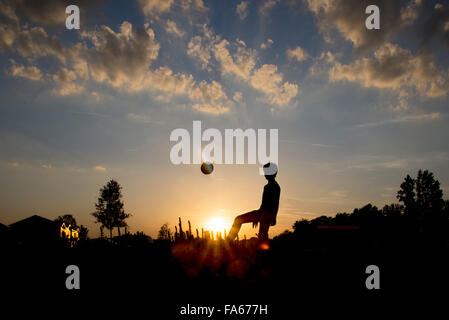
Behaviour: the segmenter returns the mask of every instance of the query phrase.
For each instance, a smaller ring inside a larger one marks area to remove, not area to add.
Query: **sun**
[[[212,218],[206,222],[205,226],[205,230],[212,231],[215,233],[220,232],[221,232],[223,236],[224,232],[225,228],[228,233],[231,226],[228,222],[227,220],[222,217],[214,217]]]

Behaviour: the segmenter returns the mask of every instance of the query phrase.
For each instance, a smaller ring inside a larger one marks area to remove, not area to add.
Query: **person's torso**
[[[264,190],[263,194],[262,203],[260,209],[268,212],[271,214],[276,215],[278,210],[279,205],[280,191],[280,187],[276,181],[273,181],[264,186]]]

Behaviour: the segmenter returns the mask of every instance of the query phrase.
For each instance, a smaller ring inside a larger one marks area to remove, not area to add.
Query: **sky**
[[[259,208],[265,179],[258,174],[259,165],[216,165],[212,175],[202,175],[199,165],[173,165],[170,161],[170,132],[179,127],[192,132],[193,120],[201,120],[203,128],[279,129],[279,169],[277,180],[282,188],[277,226],[270,229],[270,237],[290,228],[295,221],[352,210],[369,203],[379,206],[396,202],[396,192],[407,173],[414,176],[419,168],[431,170],[440,182],[446,198],[449,191],[449,112],[449,3],[445,1],[275,0],[221,1],[191,0],[83,1],[52,1],[8,0],[0,2],[0,223],[9,224],[34,214],[53,219],[62,214],[73,214],[79,223],[88,226],[91,238],[99,235],[99,226],[91,215],[101,187],[113,177],[122,185],[125,210],[133,215],[128,221],[130,232],[142,231],[154,237],[162,224],[168,222],[173,230],[179,217],[199,228],[208,225],[212,219],[220,218],[229,229],[235,215]],[[80,9],[80,30],[65,28],[65,7],[75,3]],[[380,8],[380,30],[367,30],[365,7],[375,4]],[[250,226],[245,226],[241,234],[255,235]]]

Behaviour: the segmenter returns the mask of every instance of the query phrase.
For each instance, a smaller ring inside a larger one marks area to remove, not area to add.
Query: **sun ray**
[[[221,233],[224,238],[224,234],[225,230],[228,232],[231,226],[229,222],[225,218],[218,216],[212,218],[206,222],[205,226],[205,230],[212,231],[213,231],[215,235],[217,232],[221,232]]]

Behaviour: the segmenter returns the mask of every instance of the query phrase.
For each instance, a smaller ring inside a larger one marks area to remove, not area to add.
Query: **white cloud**
[[[100,165],[98,165],[94,167],[94,170],[97,171],[104,172],[108,170],[104,167]]]

